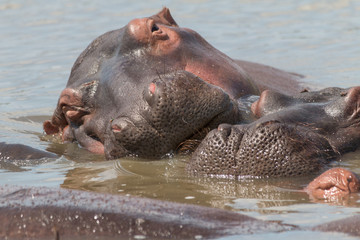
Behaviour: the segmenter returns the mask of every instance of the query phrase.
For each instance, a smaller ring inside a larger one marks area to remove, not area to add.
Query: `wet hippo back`
[[[240,214],[222,210],[192,205],[174,203],[135,197],[94,193],[73,190],[41,188],[21,188],[13,186],[1,186],[0,191],[0,237],[10,239],[114,239],[142,238],[151,239],[177,239],[212,238],[226,235],[284,231],[295,228],[274,222],[267,222],[259,220]]]
[[[1,142],[0,143],[0,160],[28,160],[32,159],[51,158],[56,158],[57,156],[55,154],[39,150],[25,145],[19,144],[8,144]]]

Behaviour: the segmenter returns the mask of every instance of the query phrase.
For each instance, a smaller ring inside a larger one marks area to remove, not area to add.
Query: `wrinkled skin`
[[[315,101],[315,97],[318,93],[312,96],[308,93],[304,93],[316,102],[305,100],[309,98],[283,96],[277,93],[271,94],[265,91],[265,96],[261,96],[259,102],[253,104],[253,108],[262,113],[270,112],[251,124],[235,125],[222,124],[217,129],[210,132],[193,154],[187,166],[189,172],[196,175],[215,175],[239,178],[244,177],[273,177],[302,175],[317,172],[332,160],[347,152],[356,150],[360,144],[360,86],[341,91],[335,91],[327,96]],[[286,99],[290,101],[278,101],[282,103],[292,103],[282,109],[276,106],[276,99]],[[265,105],[263,110],[261,102],[267,103],[266,97],[274,95],[278,97],[269,99],[275,104]]]
[[[354,173],[342,168],[332,168],[322,174],[316,178],[304,189],[313,199],[318,200],[325,199],[342,198],[347,196],[352,193],[356,193],[360,191],[360,181],[358,176]]]
[[[61,93],[57,107],[51,120],[44,123],[44,130],[49,134],[60,133],[64,141],[78,141],[80,145],[92,152],[106,155],[108,159],[130,155],[148,158],[158,158],[174,150],[184,141],[193,137],[204,128],[214,128],[220,123],[233,123],[241,121],[234,99],[247,94],[259,94],[260,90],[267,89],[272,85],[277,89],[279,85],[291,93],[299,90],[296,80],[300,76],[262,65],[243,61],[235,61],[213,47],[193,30],[179,27],[170,14],[169,10],[165,8],[161,12],[151,17],[132,20],[123,28],[106,33],[94,40],[78,58],[73,67],[66,87]]]
[[[192,239],[196,238],[211,239],[223,236],[273,233],[296,230],[305,230],[333,232],[341,232],[360,237],[360,218],[356,216],[323,224],[307,229],[302,229],[296,226],[283,224],[272,221],[263,221],[234,212],[186,204],[182,204],[142,198],[116,195],[94,193],[75,190],[45,188],[45,187],[20,188],[16,186],[0,186],[0,237],[9,239],[123,239],[145,237],[149,239]]]
[[[123,239],[145,237],[149,239],[193,239],[201,237],[205,239],[236,234],[244,234],[285,231],[295,229],[296,227],[258,220],[248,216],[232,212],[211,208],[134,197],[86,192],[74,190],[42,188],[21,188],[13,186],[1,186],[0,191],[0,237],[9,239]]]

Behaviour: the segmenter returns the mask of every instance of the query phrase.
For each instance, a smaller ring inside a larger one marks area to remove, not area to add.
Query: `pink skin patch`
[[[340,198],[348,196],[351,193],[359,192],[360,188],[360,181],[357,176],[353,173],[345,169],[341,168],[332,168],[319,176],[312,181],[304,190],[315,200]]]
[[[149,86],[149,91],[153,94],[155,94],[156,89],[156,85],[153,83],[152,82]]]
[[[111,127],[113,132],[116,132],[114,133],[119,132],[121,131],[121,128],[120,127],[116,125],[112,125],[112,127]]]

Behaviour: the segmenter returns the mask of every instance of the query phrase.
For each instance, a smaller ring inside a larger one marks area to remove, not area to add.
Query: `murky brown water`
[[[109,30],[121,27],[135,17],[149,16],[161,9],[162,1],[151,1],[132,3],[125,1],[65,1],[57,2],[41,0],[27,1],[0,1],[0,141],[25,144],[64,155],[55,161],[4,163],[0,165],[0,183],[39,186],[51,186],[140,196],[228,209],[265,220],[277,220],[306,227],[360,213],[360,194],[338,203],[314,203],[303,193],[299,191],[313,176],[299,178],[238,180],[189,178],[184,171],[185,157],[177,157],[150,162],[137,159],[121,159],[113,161],[104,161],[103,157],[91,154],[74,144],[55,143],[43,136],[42,122],[50,117],[54,109],[60,92],[65,86],[72,64],[83,49],[97,36]],[[197,31],[211,43],[232,57],[263,63],[306,75],[305,84],[325,87],[330,86],[346,87],[359,85],[360,61],[360,1],[341,0],[337,1],[243,1],[170,1],[166,3],[179,25],[189,27]],[[271,239],[286,238],[301,239],[305,237],[327,239],[333,234],[305,232],[245,236],[246,239],[267,238]],[[333,165],[347,167],[360,175],[360,152],[347,155]]]

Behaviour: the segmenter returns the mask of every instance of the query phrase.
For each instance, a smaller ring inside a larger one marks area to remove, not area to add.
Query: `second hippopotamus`
[[[252,109],[257,116],[261,116],[261,118],[249,124],[237,125],[222,124],[216,129],[210,132],[197,148],[187,166],[187,170],[192,174],[201,175],[241,177],[264,177],[295,176],[318,172],[328,163],[346,152],[353,151],[359,148],[360,144],[360,86],[347,89],[331,88],[316,92],[304,92],[292,97],[283,94],[270,91],[264,91],[259,100],[252,105]]]

